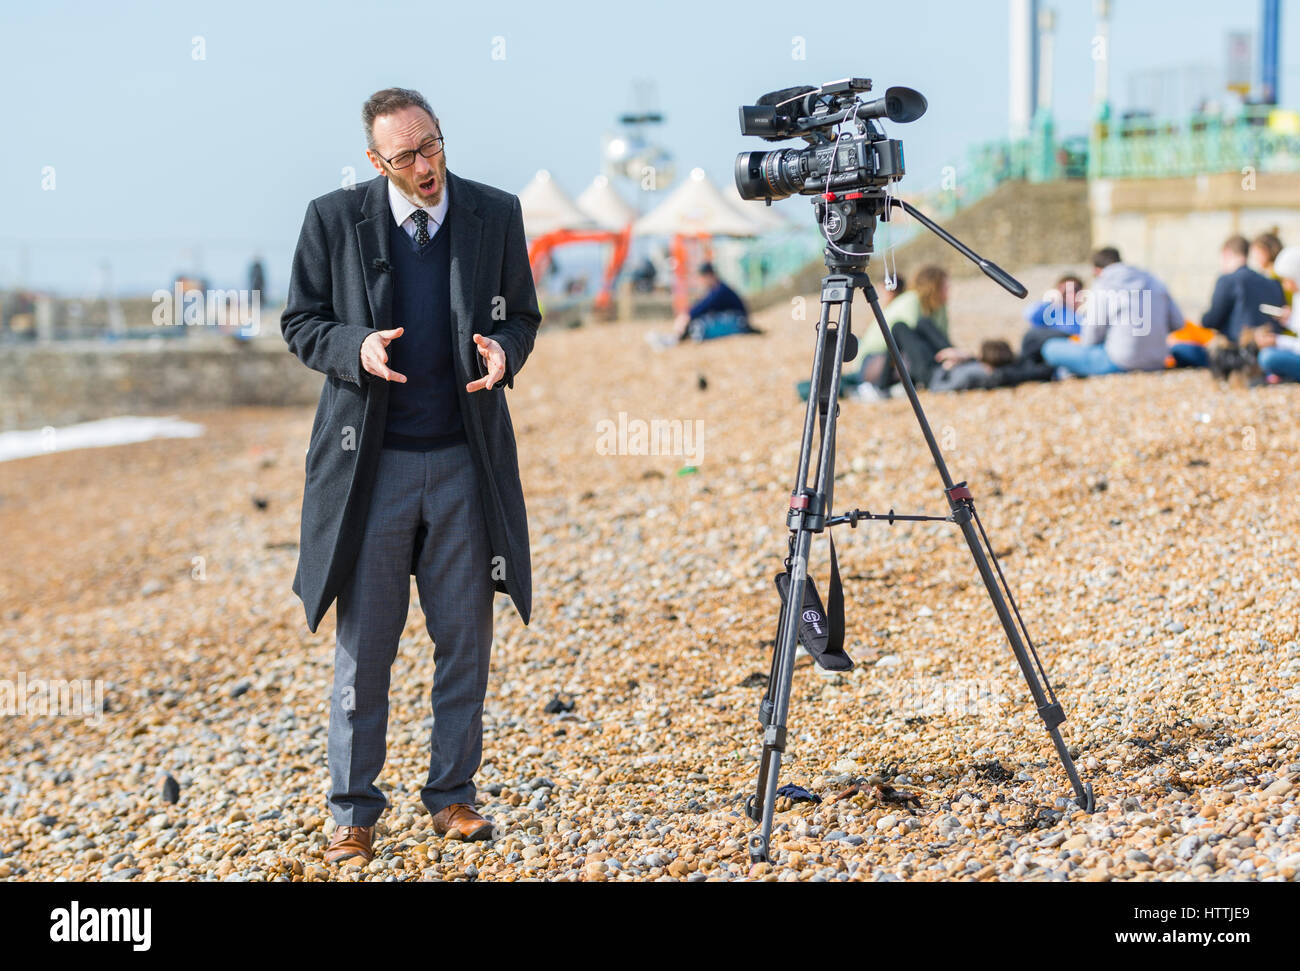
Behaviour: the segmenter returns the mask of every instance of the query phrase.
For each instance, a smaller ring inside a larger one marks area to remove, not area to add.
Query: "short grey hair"
[[[362,110],[362,120],[366,133],[367,145],[372,151],[376,148],[373,136],[373,125],[375,118],[392,113],[406,107],[418,107],[430,115],[437,129],[441,131],[439,119],[423,96],[416,90],[397,87],[392,87],[375,92],[364,104]]]

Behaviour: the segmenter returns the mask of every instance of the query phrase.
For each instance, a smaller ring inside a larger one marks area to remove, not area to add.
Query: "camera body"
[[[859,96],[871,89],[870,79],[848,78],[814,87],[804,85],[765,94],[756,104],[739,108],[741,133],[775,141],[798,137],[809,143],[806,148],[739,153],[734,167],[738,194],[745,200],[764,199],[769,202],[795,195],[874,193],[906,174],[901,140],[887,138],[874,121],[882,116],[901,123],[918,119],[928,107],[923,95],[907,87],[889,87],[884,97],[867,102]],[[833,130],[846,120],[855,126],[855,133],[835,135]]]
[[[736,184],[742,198],[774,200],[796,195],[814,195],[826,192],[847,192],[881,187],[902,177],[905,170],[901,140],[884,138],[879,132],[869,131],[801,149],[784,149],[739,153],[736,162]]]

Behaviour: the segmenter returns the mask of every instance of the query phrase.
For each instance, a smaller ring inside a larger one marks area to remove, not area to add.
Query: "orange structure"
[[[703,232],[694,234],[680,233],[673,234],[670,251],[674,268],[673,293],[673,311],[675,315],[686,313],[690,308],[689,285],[693,267],[712,259],[712,234]],[[692,260],[692,248],[698,251]]]
[[[630,246],[631,228],[630,224],[620,231],[559,229],[540,235],[533,240],[529,249],[529,261],[535,280],[540,280],[554,250],[563,245],[584,242],[597,242],[614,244],[606,265],[601,288],[594,301],[594,308],[599,311],[607,311],[612,304],[613,285],[627,257]]]

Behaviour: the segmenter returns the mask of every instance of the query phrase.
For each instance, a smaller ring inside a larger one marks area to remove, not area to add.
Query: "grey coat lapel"
[[[355,225],[368,300],[375,329],[384,330],[391,327],[393,281],[389,243],[389,226],[393,218],[388,199],[388,179],[381,175],[369,182],[363,205],[364,218]]]
[[[447,175],[448,181],[451,238],[450,243],[450,302],[456,349],[467,374],[476,379],[478,372],[475,362],[478,355],[473,342],[474,322],[473,310],[478,256],[482,234],[482,221],[477,214],[477,194],[472,187],[449,171]]]

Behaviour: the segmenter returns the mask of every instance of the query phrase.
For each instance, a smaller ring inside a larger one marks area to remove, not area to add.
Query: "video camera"
[[[735,180],[740,196],[745,200],[764,199],[768,202],[797,194],[850,193],[879,189],[902,178],[905,171],[902,141],[885,137],[873,119],[884,118],[897,122],[911,122],[921,117],[928,107],[925,97],[909,87],[890,87],[882,98],[864,102],[859,95],[870,91],[873,83],[867,78],[848,78],[815,86],[798,86],[764,94],[755,105],[739,107],[741,133],[774,142],[796,137],[803,138],[810,147],[739,153],[735,166]],[[834,129],[845,121],[853,123],[857,134],[834,134]]]

